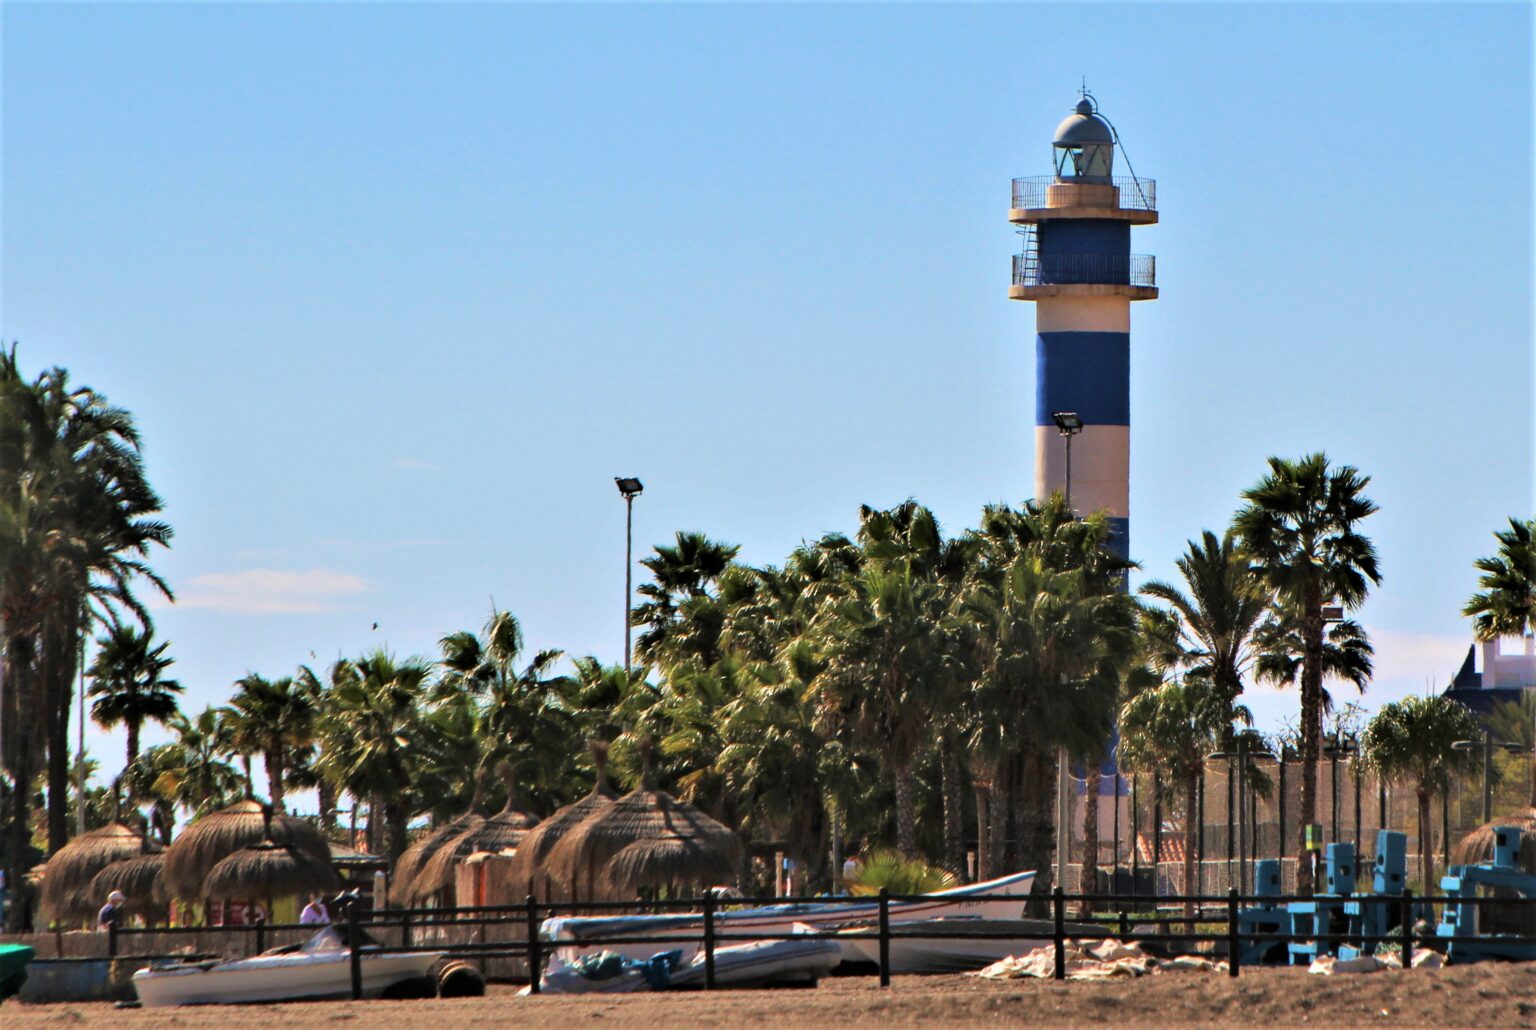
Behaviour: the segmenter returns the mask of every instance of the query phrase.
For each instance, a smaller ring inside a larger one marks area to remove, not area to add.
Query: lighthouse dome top
[[[1113,138],[1109,126],[1096,113],[1093,101],[1085,96],[1076,105],[1073,113],[1063,120],[1056,129],[1053,145],[1058,148],[1078,147],[1096,144],[1112,144]]]

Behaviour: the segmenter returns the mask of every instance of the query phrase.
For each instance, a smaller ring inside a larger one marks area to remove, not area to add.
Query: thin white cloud
[[[229,573],[207,573],[194,577],[176,590],[179,607],[204,609],[239,614],[286,614],[323,613],[341,610],[340,600],[366,591],[368,583],[354,574],[319,568],[307,570],[251,569]]]

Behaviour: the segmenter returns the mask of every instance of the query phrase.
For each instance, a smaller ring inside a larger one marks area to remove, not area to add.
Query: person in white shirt
[[[331,921],[330,915],[324,901],[323,895],[315,894],[311,898],[309,902],[301,913],[299,921],[301,925],[329,925]]]

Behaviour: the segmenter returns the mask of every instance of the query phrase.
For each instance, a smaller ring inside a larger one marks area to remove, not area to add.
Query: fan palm
[[[653,582],[641,585],[637,591],[644,600],[633,610],[632,625],[645,628],[636,641],[636,655],[643,663],[667,666],[691,657],[707,666],[719,657],[719,643],[724,621],[724,607],[715,595],[716,586],[738,553],[740,547],[716,541],[699,532],[677,532],[674,545],[658,545],[653,555],[640,562],[652,574]]]
[[[1334,602],[1348,609],[1358,609],[1380,577],[1375,547],[1359,530],[1360,523],[1378,509],[1363,493],[1370,480],[1352,466],[1332,467],[1325,454],[1318,453],[1295,460],[1269,458],[1270,472],[1243,494],[1245,502],[1233,521],[1243,552],[1279,603],[1296,622],[1299,630],[1302,775],[1298,847],[1305,848],[1305,828],[1317,820],[1317,765],[1320,755],[1326,625],[1323,606]],[[1302,861],[1297,890],[1304,895],[1312,891],[1311,867]]]
[[[6,685],[0,700],[0,756],[15,783],[30,783],[45,748],[48,759],[48,824],[50,849],[58,849],[67,838],[70,709],[81,640],[95,621],[116,626],[125,610],[147,625],[148,615],[132,591],[134,578],[142,577],[169,596],[166,586],[143,561],[153,544],[168,544],[171,528],[153,518],[161,507],[145,476],[132,417],[90,389],[71,387],[66,371],[54,368],[29,381],[21,373],[14,348],[0,352],[0,681]],[[26,791],[14,793],[7,827],[6,873],[20,881],[28,837]]]
[[[284,812],[284,797],[294,756],[313,742],[316,713],[314,694],[304,684],[289,676],[270,681],[252,672],[237,680],[226,713],[236,747],[244,754],[256,753],[263,757],[272,807],[279,813]]]
[[[1360,745],[1365,761],[1387,779],[1412,783],[1418,801],[1418,838],[1420,853],[1422,891],[1436,892],[1430,814],[1433,795],[1448,788],[1451,773],[1468,768],[1475,761],[1471,751],[1456,750],[1454,743],[1477,737],[1482,730],[1474,715],[1460,703],[1444,696],[1412,697],[1383,705],[1367,726]]]
[[[166,724],[179,712],[177,697],[184,692],[180,683],[163,675],[176,660],[165,655],[169,643],[153,644],[150,632],[124,624],[98,640],[95,658],[88,672],[93,682],[88,694],[95,699],[90,714],[97,724],[109,729],[119,725],[127,727],[126,764],[131,766],[139,756],[141,727],[147,722]]]
[[[210,706],[191,718],[177,713],[169,722],[175,738],[172,742],[149,748],[131,770],[130,775],[139,778],[140,792],[182,808],[197,818],[223,807],[237,798],[242,784],[240,776],[226,760],[232,749],[229,729],[220,710]]]
[[[1473,617],[1475,636],[1482,642],[1506,636],[1525,636],[1536,632],[1536,519],[1522,521],[1510,518],[1509,529],[1494,533],[1500,547],[1495,555],[1479,558],[1474,565],[1482,573],[1478,581],[1479,591],[1469,599],[1462,613]]]

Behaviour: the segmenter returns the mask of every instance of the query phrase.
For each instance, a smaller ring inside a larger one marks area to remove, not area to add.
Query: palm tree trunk
[[[1098,764],[1090,761],[1085,769],[1084,850],[1080,874],[1080,892],[1087,894],[1096,893],[1098,889],[1098,831],[1100,791],[1102,785],[1101,770]],[[1092,914],[1092,903],[1084,902],[1082,910],[1083,914]]]
[[[1433,871],[1434,865],[1433,844],[1428,835],[1432,832],[1431,801],[1429,793],[1421,787],[1417,790],[1418,812],[1418,833],[1421,856],[1421,894],[1432,895],[1434,891]]]
[[[988,818],[989,826],[989,865],[998,872],[1018,870],[1016,846],[1011,840],[1009,830],[1013,807],[1015,766],[1011,758],[1007,758],[997,764],[991,783]]]
[[[1321,589],[1313,588],[1309,593],[1303,631],[1304,649],[1301,687],[1302,725],[1301,729],[1302,777],[1298,824],[1299,833],[1297,891],[1301,896],[1310,896],[1314,889],[1312,865],[1305,841],[1307,827],[1317,821],[1317,768],[1320,757],[1322,707],[1321,702],[1322,656],[1324,628]]]
[[[991,832],[988,820],[989,808],[992,793],[990,783],[983,781],[973,782],[976,812],[977,842],[977,879],[982,882],[991,878]]]
[[[370,798],[366,835],[369,854],[380,854],[383,814],[383,803],[380,795],[375,795]]]
[[[1186,784],[1185,826],[1184,843],[1184,878],[1183,893],[1187,896],[1195,894],[1195,867],[1198,838],[1198,794],[1200,778],[1199,772],[1189,774]],[[1194,918],[1196,906],[1195,902],[1187,900],[1185,904],[1185,916]]]
[[[1019,868],[1036,870],[1035,885],[1031,893],[1039,894],[1049,892],[1054,885],[1054,867],[1051,861],[1054,847],[1054,756],[1042,752],[1039,747],[1032,747],[1021,757],[1014,799],[1015,829],[1019,842],[1018,848]]]
[[[281,747],[268,749],[264,754],[265,771],[269,782],[269,798],[274,812],[279,813],[284,812],[284,794],[283,779],[284,773]]]
[[[947,739],[941,742],[941,770],[943,813],[944,851],[944,867],[958,877],[963,877],[965,873],[965,855],[963,821],[963,800],[959,764],[954,743]]]
[[[328,779],[322,776],[317,786],[317,798],[320,811],[321,826],[327,832],[334,830],[336,821],[334,810],[336,806],[336,791]]]
[[[141,726],[137,719],[131,718],[124,720],[127,731],[126,758],[127,767],[131,767],[135,763],[140,751],[140,734]]]
[[[896,808],[896,825],[898,849],[906,859],[918,859],[915,824],[915,809],[913,787],[911,776],[910,760],[904,756],[898,758],[892,755],[891,767],[893,772]]]

